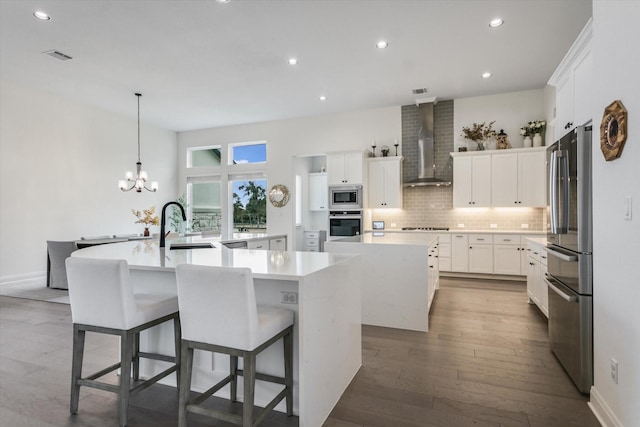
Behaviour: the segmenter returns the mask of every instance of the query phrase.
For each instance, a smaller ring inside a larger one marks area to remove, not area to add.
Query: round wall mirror
[[[289,191],[286,186],[281,184],[278,184],[273,186],[270,190],[268,195],[270,203],[275,207],[282,207],[286,205],[289,201],[290,195]]]

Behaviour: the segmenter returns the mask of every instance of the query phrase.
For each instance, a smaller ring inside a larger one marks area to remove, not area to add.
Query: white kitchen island
[[[325,251],[335,253],[360,254],[362,259],[362,324],[428,332],[428,316],[435,293],[439,285],[438,258],[438,235],[429,233],[396,233],[374,232],[359,236],[331,241],[325,243]]]
[[[360,258],[352,255],[304,252],[287,252],[241,249],[228,249],[213,241],[215,248],[169,250],[172,241],[167,241],[167,248],[159,248],[157,240],[117,243],[86,248],[73,252],[72,257],[103,259],[123,259],[127,261],[136,292],[155,292],[176,294],[175,266],[183,263],[208,266],[249,267],[254,275],[257,303],[288,308],[296,313],[294,331],[294,414],[299,415],[299,426],[316,427],[322,424],[362,364],[361,341],[361,277]],[[202,392],[228,374],[229,364],[228,357],[196,352],[194,359],[192,389]],[[173,328],[167,323],[154,328],[141,336],[141,349],[173,354]],[[258,358],[257,371],[283,376],[282,345],[277,344],[264,351]],[[256,385],[256,404],[264,407],[279,390],[279,386],[258,381]],[[145,360],[141,367],[141,377],[150,377],[161,370],[163,362]],[[165,378],[165,384],[175,386],[175,374]],[[295,294],[298,303],[283,303],[286,294],[288,300]],[[228,386],[215,395],[228,398]],[[284,401],[276,410],[284,411]]]

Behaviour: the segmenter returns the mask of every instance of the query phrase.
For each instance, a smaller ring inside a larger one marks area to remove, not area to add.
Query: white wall
[[[63,98],[3,81],[0,90],[0,207],[0,283],[30,279],[43,280],[46,268],[46,240],[73,240],[84,236],[143,232],[143,227],[136,223],[130,209],[142,209],[155,205],[159,211],[164,202],[175,198],[177,177],[176,171],[177,145],[177,133],[141,123],[142,162],[151,179],[159,181],[160,189],[158,193],[122,193],[117,186],[118,180],[123,178],[126,170],[134,170],[137,159],[137,126],[135,117],[126,117],[83,105],[72,103]],[[136,111],[136,98],[131,94],[132,113]],[[141,112],[144,121],[144,107]]]
[[[591,394],[592,403],[601,404],[609,411],[615,425],[631,427],[640,425],[640,267],[640,173],[638,169],[640,161],[640,52],[636,44],[640,37],[640,1],[627,1],[598,0],[593,2],[593,29],[594,101],[593,106],[594,128],[593,136],[594,251],[594,339],[595,345],[594,388]],[[628,112],[628,137],[621,159],[605,162],[599,146],[599,128],[604,108],[616,99],[621,100]],[[623,197],[632,197],[635,210],[632,221],[623,220]],[[610,377],[610,361],[613,357],[619,362],[619,384],[614,384]]]
[[[294,184],[293,157],[298,156],[317,155],[332,151],[359,150],[364,151],[370,149],[371,141],[375,140],[378,146],[386,144],[392,146],[394,139],[401,140],[401,126],[400,107],[386,108],[294,119],[182,132],[178,134],[179,148],[179,189],[183,191],[187,172],[185,155],[187,147],[214,145],[222,145],[223,159],[227,144],[242,142],[267,140],[267,162],[268,188],[275,184],[284,184],[293,192]],[[292,238],[294,232],[295,214],[295,200],[291,199],[284,208],[275,208],[267,203],[268,232],[273,234],[286,233]]]
[[[508,134],[512,148],[523,148],[523,138],[520,134],[520,128],[530,121],[544,119],[548,121],[545,115],[545,109],[543,89],[539,89],[478,97],[456,99],[454,103],[454,150],[458,151],[459,147],[469,147],[470,152],[475,150],[475,143],[469,144],[469,141],[462,136],[462,127],[470,127],[474,123],[490,122],[495,120],[493,127],[498,133],[501,128]]]

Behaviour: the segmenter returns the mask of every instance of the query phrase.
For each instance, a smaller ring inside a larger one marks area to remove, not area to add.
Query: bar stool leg
[[[131,370],[134,342],[134,334],[124,330],[121,335],[121,364],[120,381],[119,406],[118,410],[120,425],[123,427],[127,425],[127,417],[129,398],[131,386]]]
[[[192,368],[194,349],[190,347],[187,342],[182,342],[181,347],[181,360],[180,371],[181,369],[180,377],[181,379],[179,387],[178,427],[187,427],[187,414],[186,407],[189,402],[191,383]]]
[[[230,373],[231,377],[230,390],[230,398],[231,402],[237,402],[237,379],[238,361],[238,357],[230,354]]]
[[[291,331],[283,336],[284,354],[285,382],[285,387],[287,388],[286,401],[286,408],[287,416],[293,416],[293,365],[293,335]]]
[[[174,330],[175,357],[176,371],[176,385],[178,386],[181,381],[181,325],[179,316],[174,318],[173,326]]]
[[[243,414],[243,427],[253,427],[253,414],[254,398],[255,386],[256,364],[256,356],[254,352],[244,352],[243,358],[244,366],[243,379],[244,391]]]
[[[139,372],[140,370],[139,365],[140,359],[139,355],[140,349],[140,332],[134,334],[133,349],[133,380],[138,382],[139,378]]]
[[[80,329],[78,325],[74,324],[73,327],[73,344],[72,367],[72,382],[71,387],[70,410],[70,414],[76,414],[78,409],[80,386],[78,383],[81,377],[85,339],[85,331]]]

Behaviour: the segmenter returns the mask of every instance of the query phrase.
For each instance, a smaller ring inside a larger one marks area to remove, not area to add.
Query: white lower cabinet
[[[435,293],[435,292],[439,287],[439,243],[437,242],[429,246],[428,253],[428,299],[427,306],[431,307]]]
[[[287,249],[287,238],[285,237],[277,237],[279,238],[275,238],[269,239],[269,250],[282,251],[286,251]]]
[[[544,279],[547,268],[547,258],[546,251],[543,247],[530,242],[527,247],[528,260],[527,283],[527,292],[530,303],[535,303],[542,312],[548,317],[548,288]]]
[[[469,244],[468,260],[469,264],[468,269],[469,273],[478,273],[489,274],[493,273],[493,236],[489,234],[473,234],[468,236]]]
[[[523,275],[527,274],[527,270],[522,268],[522,255],[525,251],[522,250],[521,239],[521,235],[494,235],[494,261],[493,270],[494,274],[515,275]]]
[[[439,244],[438,242],[438,257],[439,271],[451,271],[451,234],[446,233],[442,233],[438,235]]]
[[[247,241],[247,249],[253,249],[268,250],[269,248],[269,240],[267,239],[253,239]]]
[[[451,272],[468,272],[469,266],[468,234],[455,233],[451,235]]]
[[[304,251],[313,252],[324,252],[324,243],[326,240],[326,230],[308,230],[304,232]]]
[[[287,249],[287,236],[281,236],[277,237],[267,238],[247,239],[247,249],[267,250],[286,251]]]

